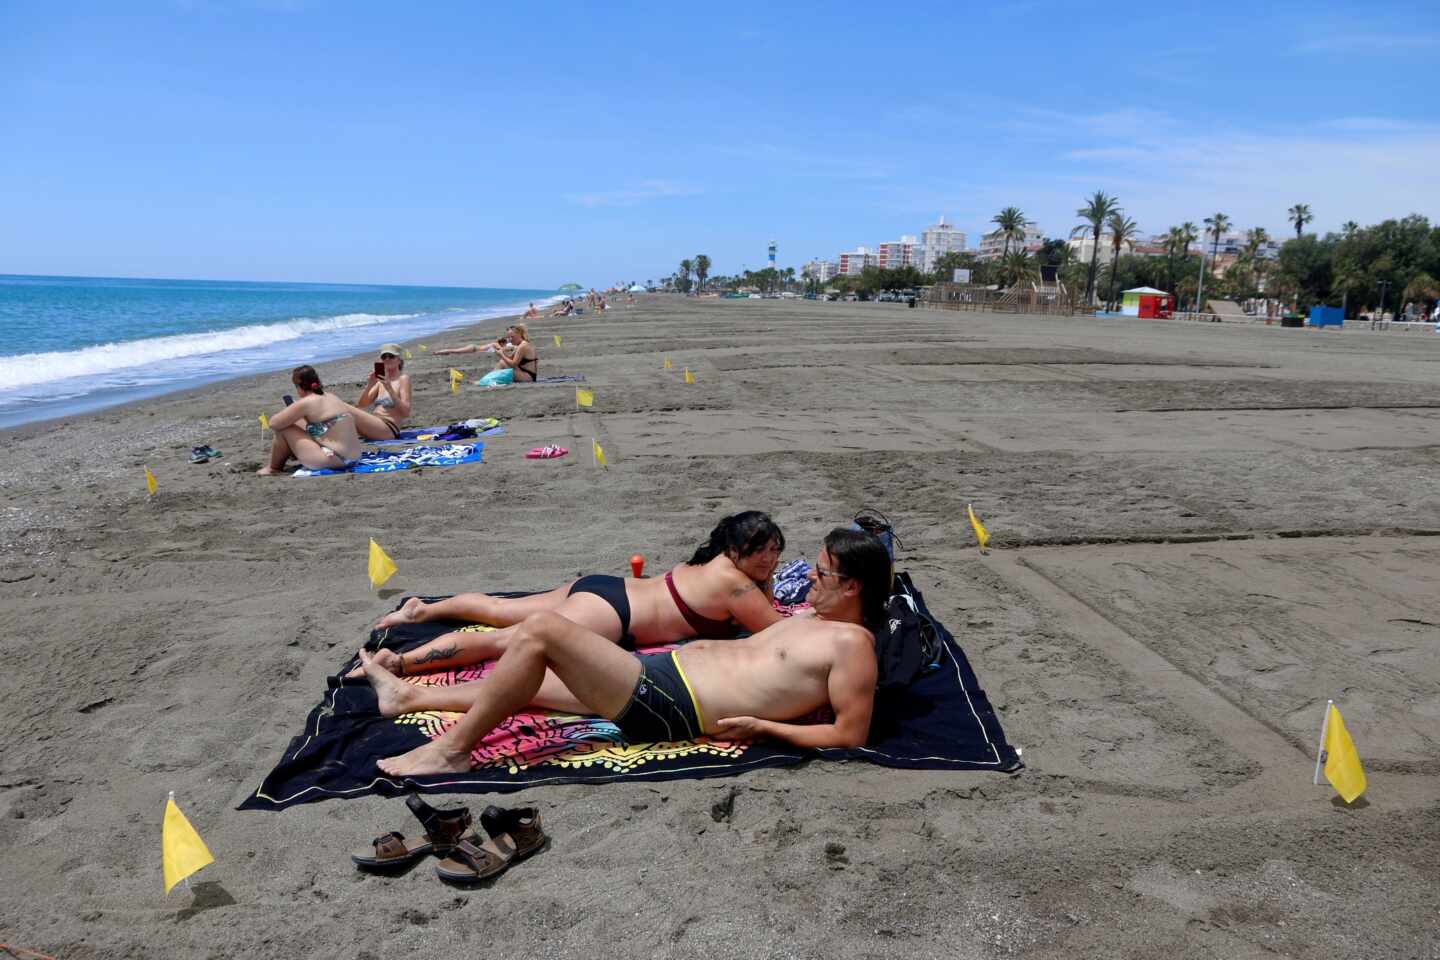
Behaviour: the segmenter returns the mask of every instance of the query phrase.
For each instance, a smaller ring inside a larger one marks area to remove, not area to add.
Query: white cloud
[[[698,195],[705,192],[700,188],[684,183],[662,180],[646,180],[623,188],[580,194],[566,194],[567,200],[588,207],[612,207],[631,206],[653,200],[673,197]]]

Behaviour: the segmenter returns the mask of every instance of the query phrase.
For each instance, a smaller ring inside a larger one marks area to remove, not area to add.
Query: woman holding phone
[[[268,464],[256,472],[263,477],[281,472],[292,457],[309,469],[341,469],[354,465],[360,457],[361,441],[355,427],[360,412],[334,395],[326,394],[313,366],[303,365],[292,370],[292,382],[300,398],[269,417],[269,424],[274,436]]]
[[[359,409],[355,424],[361,437],[372,440],[387,440],[399,438],[400,426],[412,413],[412,388],[409,376],[403,372],[404,363],[403,350],[399,344],[387,343],[380,348],[380,356],[368,378],[366,387],[355,404]]]

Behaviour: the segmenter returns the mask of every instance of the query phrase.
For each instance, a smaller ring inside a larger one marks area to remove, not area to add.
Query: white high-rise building
[[[920,268],[925,272],[932,272],[939,258],[949,252],[965,252],[967,240],[966,234],[955,229],[942,215],[936,224],[929,226],[922,231],[920,243]]]
[[[976,258],[981,261],[999,260],[1007,246],[1005,234],[998,230],[983,235]],[[1045,238],[1041,230],[1033,225],[1027,224],[1024,229],[1024,238],[1012,237],[1008,245],[1010,252],[1023,249],[1033,254],[1038,252],[1043,246]]]
[[[812,277],[820,283],[824,283],[834,278],[840,272],[837,262],[817,259],[808,262],[802,267],[801,274],[805,277]]]

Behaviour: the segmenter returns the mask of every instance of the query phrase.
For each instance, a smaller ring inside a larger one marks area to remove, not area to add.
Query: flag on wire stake
[[[461,371],[454,368],[449,369],[450,387],[452,395],[457,394],[459,383],[465,379],[465,374]]]
[[[990,535],[974,512],[972,504],[967,504],[967,509],[968,517],[974,531],[979,549],[982,554],[988,553],[988,543],[990,539]]]
[[[663,362],[662,369],[668,370],[672,369],[672,363],[668,357],[664,357]]]
[[[158,487],[156,478],[146,465],[144,471],[147,492],[150,497],[155,495]]]
[[[382,586],[397,572],[397,568],[393,561],[372,537],[369,541],[369,550],[367,568],[368,575],[374,589],[378,590]]]
[[[554,343],[557,348],[562,346],[562,339],[560,335],[556,334],[554,336]]]
[[[414,359],[411,353],[408,349],[404,349],[404,358],[408,361]]]
[[[212,854],[190,822],[175,803],[174,792],[170,790],[165,808],[162,829],[162,865],[165,893],[169,892],[178,883],[204,867],[214,862]]]
[[[428,349],[427,345],[422,343],[418,345],[420,350],[425,353]]]
[[[576,401],[577,407],[592,408],[594,403],[594,396],[592,390],[576,387]]]
[[[1366,791],[1367,785],[1365,774],[1353,742],[1346,729],[1340,713],[1332,700],[1327,700],[1326,714],[1323,721],[1313,783],[1318,785],[1322,768],[1327,779],[1346,803],[1349,804]]]
[[[268,416],[263,413],[258,416],[263,440],[265,432],[270,429]]]
[[[592,447],[594,460],[596,464],[602,468],[608,469],[608,463],[602,447],[597,440],[592,438]]]
[[[693,384],[696,382],[694,377],[687,366],[684,371],[684,382],[687,384]]]

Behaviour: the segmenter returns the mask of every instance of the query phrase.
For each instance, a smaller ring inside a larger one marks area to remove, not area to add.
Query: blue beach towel
[[[301,468],[294,473],[295,477],[326,476],[345,473],[387,473],[419,467],[446,467],[482,461],[484,443],[477,441],[472,443],[459,443],[442,446],[419,446],[401,450],[384,451],[380,450],[365,450],[356,464],[351,467],[337,470],[328,468],[318,469]]]

